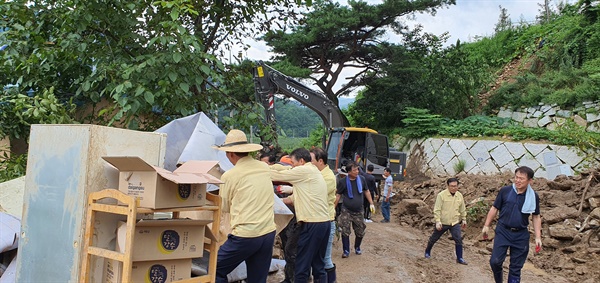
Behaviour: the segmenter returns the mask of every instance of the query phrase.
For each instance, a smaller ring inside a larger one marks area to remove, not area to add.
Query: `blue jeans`
[[[331,221],[331,226],[329,238],[327,247],[324,260],[325,265],[324,269],[330,269],[334,267],[332,260],[331,253],[332,255],[332,246],[335,235],[336,227],[336,223],[333,221]]]
[[[389,197],[387,202],[385,201],[385,197],[381,205],[381,210],[384,220],[389,221],[390,219],[390,206]]]
[[[216,283],[224,283],[228,282],[227,275],[237,267],[241,262],[245,261],[247,268],[248,282],[266,282],[271,262],[273,247],[275,236],[275,231],[262,236],[251,238],[238,237],[230,234],[227,240],[220,248],[218,252],[217,262],[216,279]]]

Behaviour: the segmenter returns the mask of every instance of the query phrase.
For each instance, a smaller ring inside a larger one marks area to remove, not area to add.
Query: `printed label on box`
[[[186,220],[170,219],[168,220],[142,220],[136,223],[134,240],[134,244],[132,250],[132,260],[137,261],[166,259],[193,258],[202,257],[206,225],[213,220]],[[121,221],[118,226],[117,235],[116,251],[123,253],[126,241],[126,230],[127,226],[126,222]]]

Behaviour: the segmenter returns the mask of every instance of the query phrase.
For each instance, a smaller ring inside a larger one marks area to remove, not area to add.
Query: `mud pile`
[[[542,234],[544,249],[540,254],[534,254],[531,247],[528,260],[537,267],[551,274],[555,273],[571,278],[576,282],[599,282],[600,270],[596,265],[600,258],[600,194],[600,167],[572,177],[560,176],[551,181],[541,178],[534,180],[533,188],[539,193],[542,218]],[[484,241],[480,232],[487,213],[500,188],[511,183],[512,172],[496,175],[458,174],[461,185],[460,190],[464,196],[467,206],[468,228],[464,231],[465,245],[470,244],[481,253],[487,254],[491,253],[493,234],[488,241]],[[436,177],[424,180],[423,175],[419,173],[416,178],[394,184],[397,194],[392,200],[393,214],[401,224],[428,230],[433,229],[433,218],[432,211],[437,193],[446,188],[445,182],[448,177]],[[530,232],[533,236],[533,228],[530,224]]]

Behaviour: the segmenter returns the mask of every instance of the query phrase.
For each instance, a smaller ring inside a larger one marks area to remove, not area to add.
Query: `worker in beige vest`
[[[266,282],[271,261],[276,227],[274,220],[274,198],[269,166],[265,163],[252,158],[249,153],[262,149],[261,145],[248,143],[246,136],[242,131],[233,129],[227,134],[224,145],[214,147],[225,152],[227,157],[234,167],[223,174],[221,178],[223,182],[219,193],[222,198],[222,210],[229,213],[232,231],[227,240],[219,249],[217,260],[216,283],[228,283],[227,275],[242,262],[246,261],[247,271],[247,282],[256,282],[261,283]]]

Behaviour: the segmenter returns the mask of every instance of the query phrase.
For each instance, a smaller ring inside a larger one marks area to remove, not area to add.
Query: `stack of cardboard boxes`
[[[163,219],[159,220],[139,220],[136,224],[133,240],[132,259],[132,282],[171,282],[191,278],[192,258],[203,257],[206,224],[212,223],[212,219],[202,220],[176,219]],[[206,192],[207,184],[220,184],[220,180],[208,173],[216,168],[217,161],[190,161],[172,172],[149,164],[138,157],[104,157],[102,158],[119,170],[119,190],[136,198],[137,206],[143,208],[167,210],[185,207],[198,207],[206,205]],[[121,277],[122,267],[119,261],[107,260],[105,264],[104,282],[124,282]],[[126,237],[126,222],[120,222],[117,229],[116,252],[124,252]]]

